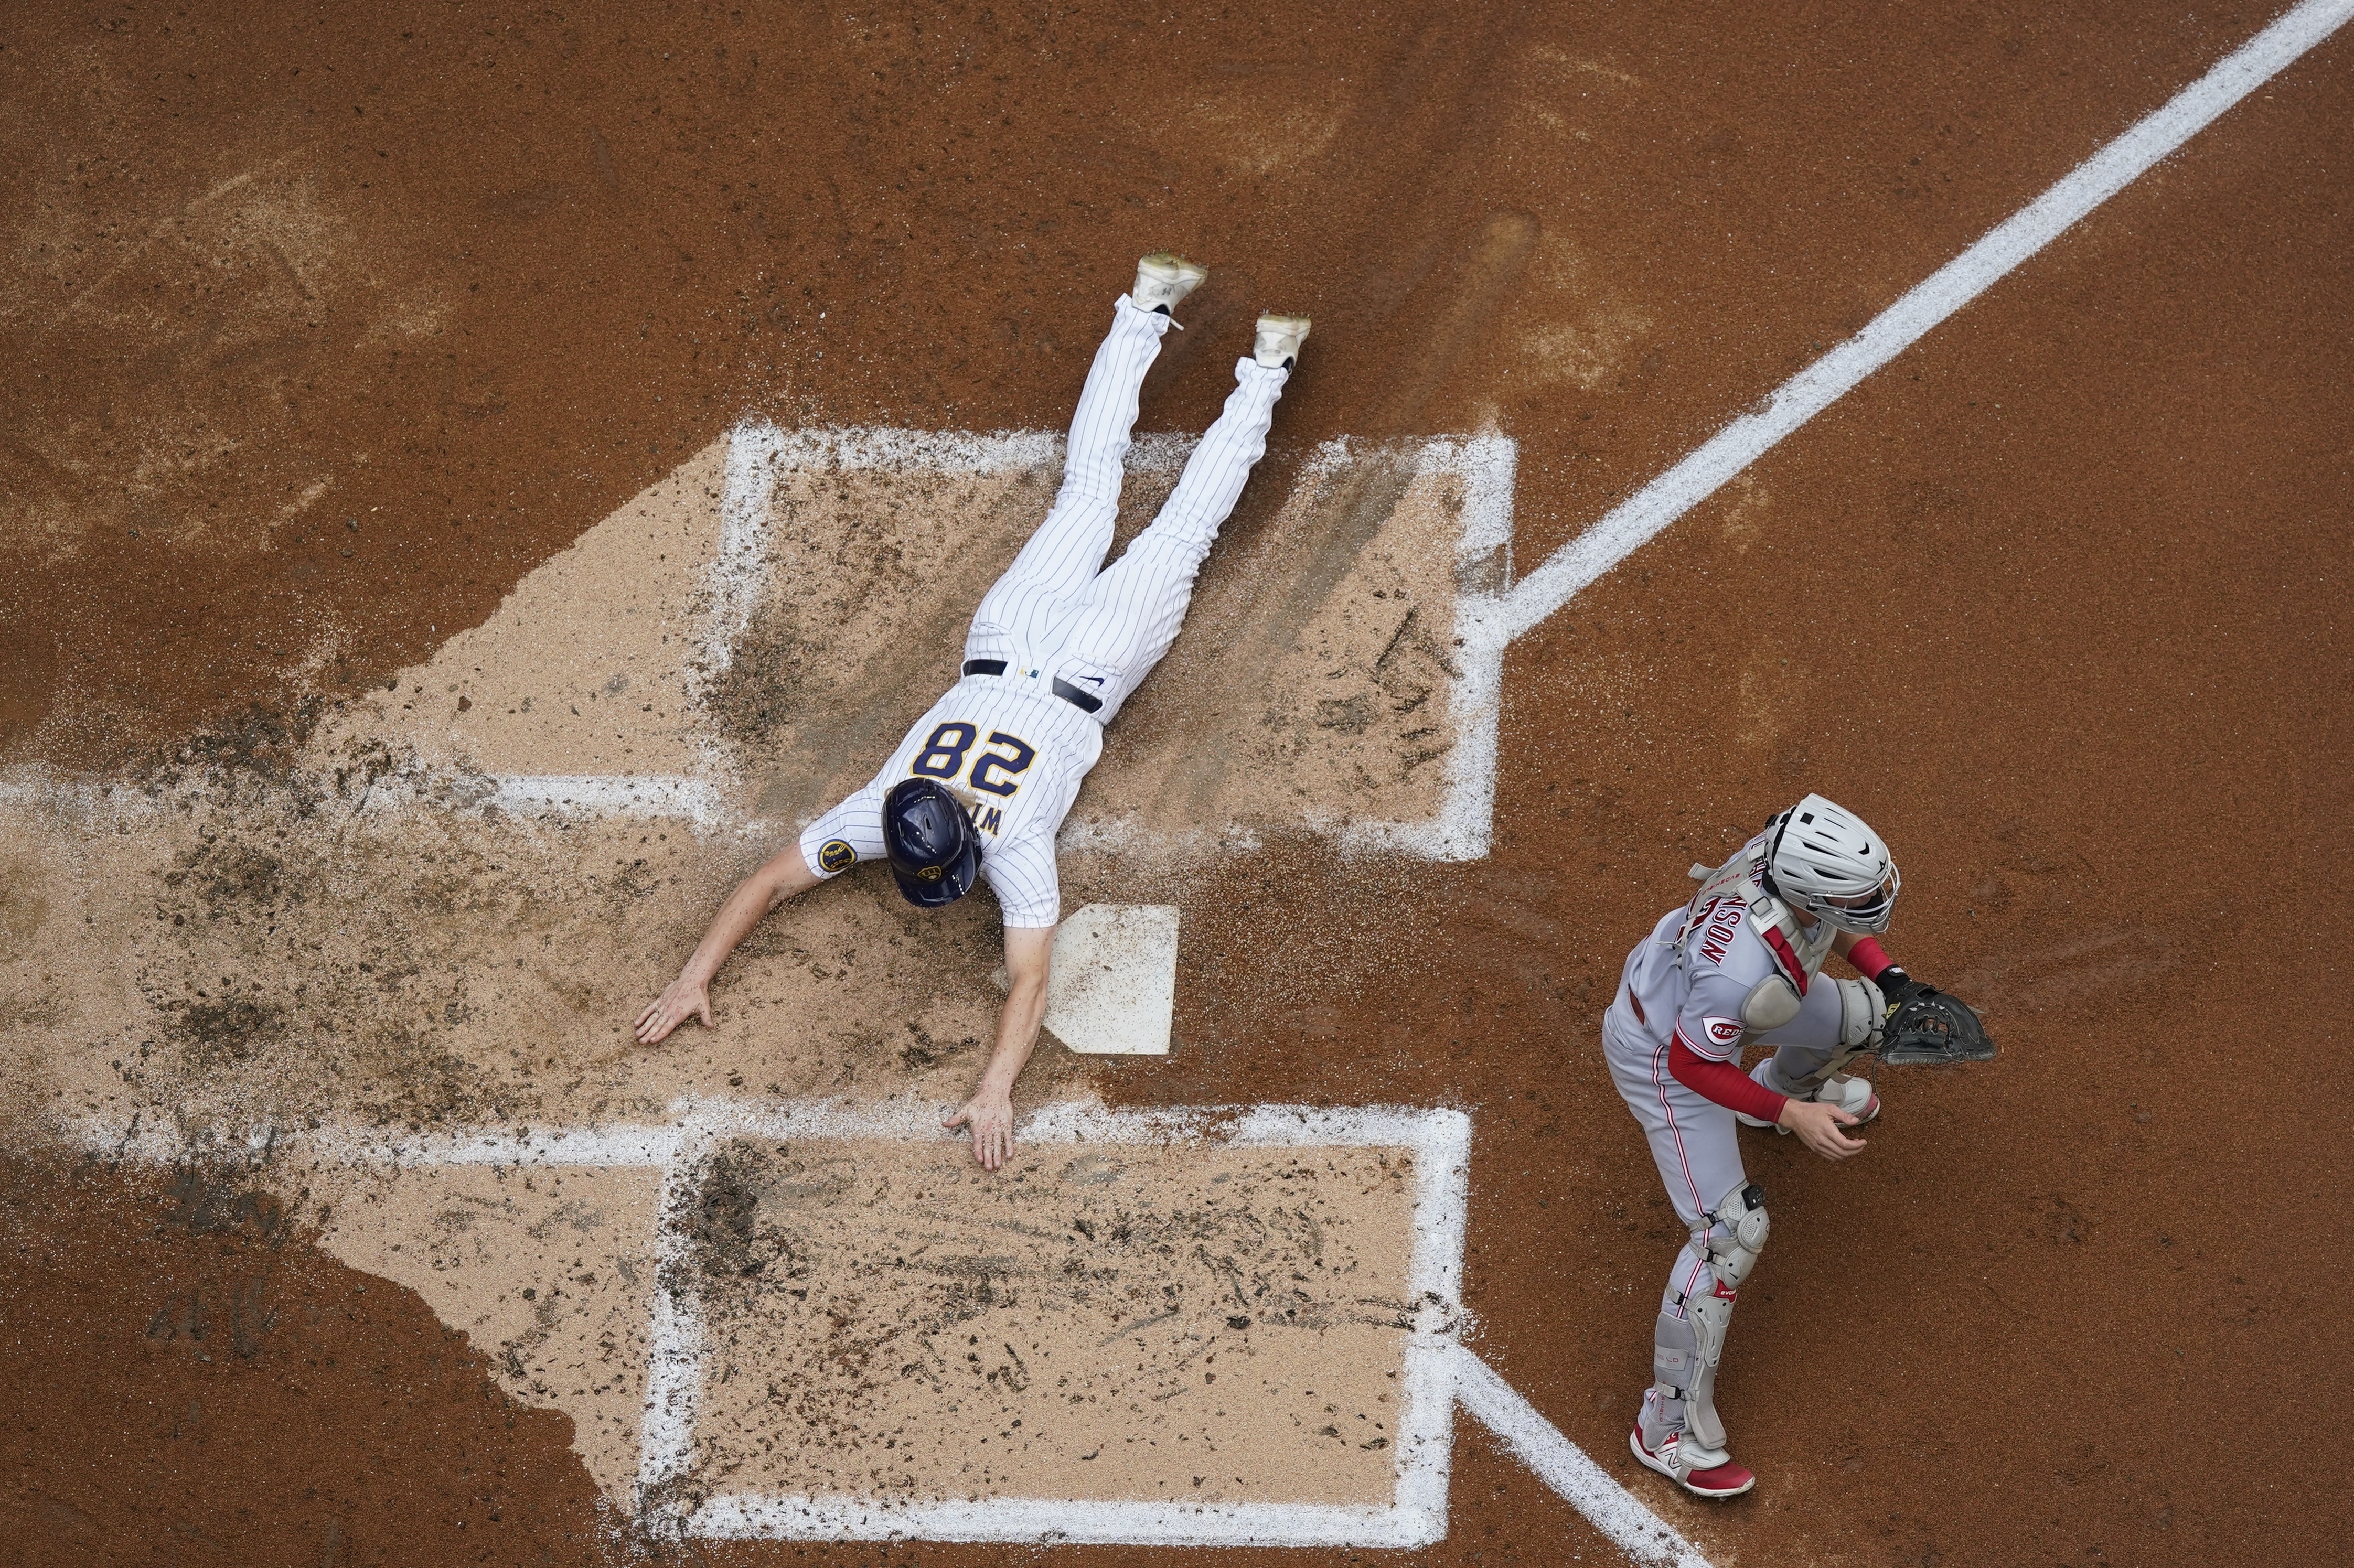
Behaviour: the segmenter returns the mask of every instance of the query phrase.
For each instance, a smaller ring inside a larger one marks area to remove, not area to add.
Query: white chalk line
[[[2354,0],[2306,0],[1893,303],[1860,332],[1783,384],[1758,411],[1740,416],[1530,573],[1508,594],[1502,619],[1508,641],[1527,633],[1777,443],[1980,294],[2354,16]]]
[[[1459,1276],[1468,1188],[1469,1117],[1450,1109],[1269,1106],[1130,1111],[1072,1103],[1041,1108],[1017,1134],[1023,1145],[1102,1144],[1401,1147],[1416,1152],[1417,1178],[1407,1294],[1421,1305],[1403,1358],[1394,1500],[1386,1507],[1288,1504],[1203,1504],[1021,1499],[889,1502],[866,1498],[721,1493],[692,1509],[663,1504],[653,1487],[693,1467],[692,1413],[698,1400],[685,1379],[700,1375],[700,1311],[683,1255],[663,1294],[677,1300],[673,1320],[654,1330],[679,1337],[659,1342],[666,1366],[695,1368],[665,1385],[659,1412],[650,1400],[642,1449],[641,1510],[650,1528],[697,1537],[1259,1545],[1422,1545],[1444,1538],[1453,1396],[1446,1356],[1460,1326]],[[693,1171],[717,1140],[738,1136],[781,1141],[816,1137],[942,1139],[935,1108],[851,1109],[822,1104],[782,1107],[717,1100],[689,1103],[675,1171]],[[684,1225],[672,1225],[663,1245],[673,1254],[683,1247]]]
[[[1445,1539],[1456,1403],[1487,1421],[1548,1480],[1575,1472],[1582,1489],[1563,1494],[1616,1542],[1679,1541],[1671,1531],[1520,1401],[1518,1415],[1479,1379],[1503,1386],[1459,1341],[1469,1321],[1460,1301],[1468,1204],[1471,1119],[1455,1108],[1278,1105],[1118,1110],[1086,1102],[1042,1106],[1018,1127],[1021,1145],[1408,1149],[1416,1160],[1407,1289],[1417,1308],[1403,1351],[1393,1500],[1388,1505],[1239,1504],[1019,1499],[896,1502],[853,1496],[714,1495],[696,1507],[671,1494],[693,1475],[705,1343],[703,1313],[687,1245],[699,1169],[721,1141],[733,1138],[960,1142],[938,1124],[950,1107],[905,1102],[877,1106],[686,1097],[671,1104],[668,1122],[419,1135],[353,1128],[186,1130],[86,1118],[69,1128],[80,1146],[110,1157],[164,1164],[194,1155],[309,1157],[331,1163],[408,1171],[437,1167],[655,1169],[663,1173],[654,1224],[655,1287],[651,1293],[647,1379],[642,1407],[637,1508],[653,1533],[692,1537],[1205,1545],[1416,1547]]]
[[[1707,1568],[1705,1558],[1562,1433],[1483,1361],[1466,1350],[1457,1355],[1457,1393],[1465,1408],[1487,1425],[1514,1455],[1622,1550],[1639,1562],[1675,1564],[1679,1568]]]

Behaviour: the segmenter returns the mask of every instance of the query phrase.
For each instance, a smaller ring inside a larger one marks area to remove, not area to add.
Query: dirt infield
[[[622,1032],[759,840],[643,821],[369,805],[378,784],[560,771],[694,772],[707,733],[663,698],[695,582],[631,568],[698,552],[731,427],[1052,429],[1134,255],[1170,244],[1214,267],[1145,392],[1147,431],[1199,430],[1259,307],[1317,318],[1265,465],[1203,579],[1204,625],[1251,625],[1276,689],[1288,657],[1370,667],[1356,645],[1430,559],[1320,551],[1288,505],[1323,446],[1492,432],[1518,443],[1512,559],[1532,565],[2264,25],[2262,6],[2171,16],[2015,5],[1954,17],[1436,5],[1238,16],[737,11],[583,16],[396,6],[342,16],[25,13],[0,37],[0,186],[10,218],[0,386],[0,975],[5,975],[7,1454],[0,1535],[26,1563],[1031,1562],[1032,1548],[647,1540],[619,1510],[647,1176],[438,1174],[401,1196],[291,1162],[270,1128],[418,1130],[656,1118],[681,1095],[952,1097],[990,1024],[993,910],[915,920],[875,886],[832,885],[737,960],[718,1029],[648,1057]],[[2348,1373],[2314,1339],[2349,1284],[2331,1163],[2353,1096],[2328,1007],[2344,972],[2349,662],[2346,590],[2348,43],[2326,43],[1509,651],[1490,852],[1463,864],[1338,850],[1218,748],[1228,669],[1188,642],[1114,729],[1082,807],[1198,828],[1231,784],[1258,847],[1171,865],[1076,855],[1072,886],[1182,907],[1174,1054],[1107,1062],[1042,1051],[1023,1092],[1141,1106],[1278,1101],[1459,1106],[1474,1126],[1464,1298],[1472,1349],[1716,1563],[2272,1563],[2354,1535],[2328,1457],[2348,1446]],[[1719,1387],[1755,1496],[1703,1508],[1636,1468],[1623,1446],[1675,1221],[1600,1061],[1595,1026],[1628,943],[1768,811],[1813,788],[1868,812],[1905,868],[1893,952],[1987,1010],[2002,1057],[1956,1075],[1890,1072],[1868,1154],[1836,1169],[1766,1135],[1743,1144],[1776,1216]],[[1415,1563],[1612,1561],[1589,1523],[1462,1419],[1445,1539]],[[932,695],[873,673],[874,702],[805,746],[756,723],[720,732],[754,808],[774,810]],[[720,1401],[700,1440],[748,1471],[884,1470],[860,1440]],[[772,1148],[745,1167],[737,1245],[772,1245],[854,1190],[801,1186]],[[163,1171],[67,1145],[61,1127],[130,1122],[260,1136]],[[889,1487],[941,1495],[982,1450],[920,1414]],[[763,1347],[814,1330],[808,1300],[740,1285],[712,1310]],[[779,1026],[855,989],[934,1000],[799,1037]],[[1412,769],[1352,801],[1343,770],[1315,793],[1339,817],[1424,810]],[[594,561],[560,553],[658,494],[673,508]],[[1078,1469],[1077,1423],[1034,1436],[1029,1460]],[[1346,695],[1291,715],[1328,740],[1361,715]],[[1057,1562],[1174,1562],[1172,1549],[1063,1547]],[[1136,758],[1194,757],[1182,798]],[[1315,1498],[1370,1497],[1365,1474],[1335,1467]],[[1325,513],[1370,538],[1399,507]],[[748,676],[707,711],[758,715]],[[1270,584],[1340,588],[1270,606]]]

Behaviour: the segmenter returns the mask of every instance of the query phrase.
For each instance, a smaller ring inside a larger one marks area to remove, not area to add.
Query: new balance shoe
[[[1260,316],[1257,323],[1254,351],[1255,362],[1263,367],[1289,369],[1294,366],[1301,345],[1309,334],[1311,323],[1309,318],[1268,314]]]
[[[1130,299],[1140,309],[1168,313],[1206,279],[1207,269],[1170,252],[1150,254],[1140,259]]]
[[[1723,1499],[1744,1494],[1755,1485],[1755,1476],[1748,1468],[1727,1460],[1706,1468],[1693,1469],[1681,1454],[1682,1433],[1670,1433],[1656,1453],[1645,1446],[1639,1423],[1630,1431],[1629,1448],[1639,1463],[1666,1477],[1693,1495],[1712,1499]]]

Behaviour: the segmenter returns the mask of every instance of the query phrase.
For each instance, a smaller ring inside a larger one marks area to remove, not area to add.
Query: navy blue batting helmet
[[[901,893],[918,906],[934,907],[951,903],[970,889],[981,859],[977,836],[962,806],[940,783],[929,778],[913,778],[895,785],[885,796],[883,829],[887,859]]]

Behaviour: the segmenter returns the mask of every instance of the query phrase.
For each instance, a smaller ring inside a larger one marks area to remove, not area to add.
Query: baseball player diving
[[[1841,1071],[1869,1053],[1893,1064],[1988,1060],[1995,1052],[1976,1015],[1957,1000],[1911,979],[1881,947],[1902,882],[1887,847],[1859,817],[1810,793],[1718,867],[1692,866],[1699,886],[1688,904],[1669,912],[1630,953],[1601,1031],[1614,1082],[1646,1134],[1669,1196],[1691,1234],[1670,1271],[1655,1327],[1653,1375],[1628,1440],[1636,1458],[1700,1497],[1727,1498],[1749,1491],[1756,1477],[1731,1457],[1712,1389],[1734,1303],[1768,1236],[1765,1193],[1744,1176],[1735,1124],[1794,1134],[1824,1159],[1848,1160],[1866,1146],[1848,1131],[1875,1119],[1882,1103],[1871,1081]],[[1829,957],[1841,957],[1860,978],[1824,980],[1819,970]],[[1740,1056],[1751,1043],[1766,1048],[1766,1055],[1744,1075]]]
[[[1307,318],[1267,314],[1257,319],[1253,355],[1237,361],[1236,385],[1159,514],[1116,563],[1105,567],[1141,384],[1180,302],[1206,279],[1206,269],[1172,254],[1141,259],[1131,292],[1119,299],[1077,401],[1059,493],[1041,526],[979,604],[964,645],[961,678],[911,729],[872,781],[808,825],[798,841],[759,867],[729,895],[680,974],[635,1022],[639,1042],[655,1045],[691,1015],[710,1025],[709,982],[731,951],[772,907],[864,861],[885,860],[902,895],[921,907],[947,906],[987,878],[1002,908],[1010,991],[976,1092],[944,1126],[969,1129],[975,1160],[994,1171],[1013,1150],[1012,1088],[1032,1053],[1045,1005],[1053,941],[1060,913],[1055,834],[1101,749],[1103,730],[1170,647],[1183,622],[1196,574],[1264,450],[1273,414],[1311,324]]]

